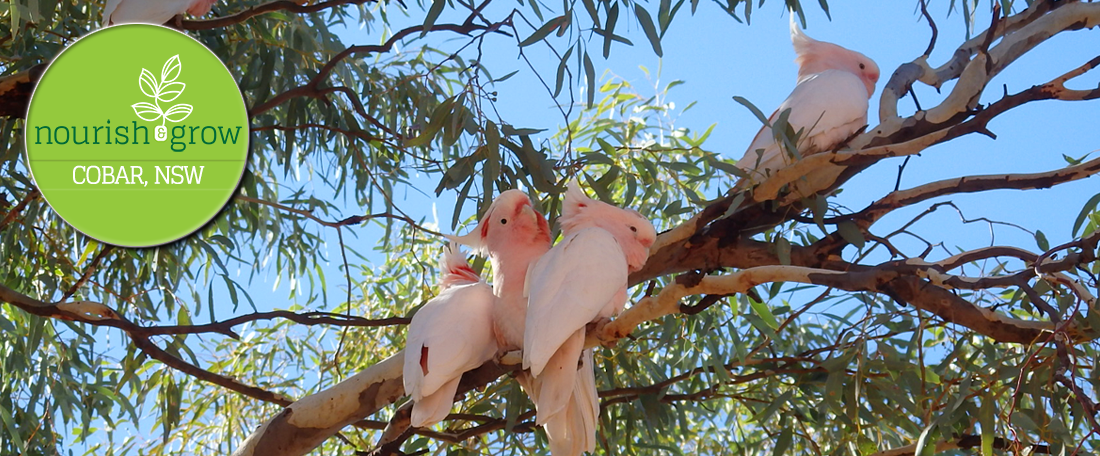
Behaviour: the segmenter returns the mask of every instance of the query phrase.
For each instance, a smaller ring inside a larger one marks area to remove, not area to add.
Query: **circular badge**
[[[237,188],[247,162],[249,135],[247,111],[236,82],[221,61],[202,44],[183,33],[155,25],[129,24],[105,28],[87,35],[61,52],[43,74],[30,100],[24,132],[28,162],[35,183],[51,207],[74,228],[102,242],[125,247],[148,247],[173,242],[201,228],[221,210]]]

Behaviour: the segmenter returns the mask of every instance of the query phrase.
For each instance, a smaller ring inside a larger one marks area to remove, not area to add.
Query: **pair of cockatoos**
[[[528,197],[518,190],[505,191],[495,200],[472,233],[455,239],[488,255],[493,269],[492,302],[488,305],[484,293],[489,286],[466,274],[471,298],[479,302],[459,302],[457,293],[435,298],[416,314],[410,327],[405,363],[405,388],[414,398],[413,425],[430,425],[447,414],[440,403],[454,397],[454,388],[433,390],[426,388],[432,375],[440,375],[429,384],[455,386],[464,371],[481,364],[491,349],[501,353],[522,348],[524,369],[516,378],[536,403],[537,424],[544,425],[554,456],[578,455],[594,450],[599,408],[592,349],[584,349],[586,324],[613,316],[622,310],[627,300],[627,275],[643,267],[656,234],[650,222],[635,211],[623,209],[588,198],[576,184],[571,182],[565,195],[560,223],[563,239],[551,249],[550,230],[545,218],[534,209]],[[435,350],[433,344],[459,346],[458,350]],[[460,324],[464,329],[460,335],[452,331]],[[441,311],[442,306],[453,306],[455,310]],[[437,341],[426,334],[441,334]],[[467,330],[484,332],[467,336]],[[463,339],[443,342],[446,337]],[[446,271],[462,269],[452,265]],[[434,358],[437,351],[445,360]],[[447,397],[439,400],[433,393]]]
[[[790,22],[790,33],[799,69],[796,87],[769,118],[769,124],[774,123],[785,110],[790,110],[787,122],[795,132],[803,131],[796,146],[798,154],[803,157],[836,148],[867,124],[868,99],[873,95],[880,72],[874,61],[862,54],[834,44],[815,40],[804,34],[792,14]],[[779,169],[789,165],[795,160],[793,151],[786,150],[769,126],[765,124],[756,135],[743,158],[735,165],[749,175],[738,186],[752,185],[761,182]]]
[[[217,0],[107,0],[103,12],[102,27],[125,23],[136,23],[165,24],[175,16],[187,13],[197,17],[206,15]]]

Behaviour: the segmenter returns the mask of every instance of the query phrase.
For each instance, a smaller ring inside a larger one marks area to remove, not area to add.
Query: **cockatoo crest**
[[[589,198],[580,188],[576,181],[571,181],[568,185],[559,222],[565,235],[572,233],[583,227],[597,226],[611,233],[617,240],[624,252],[631,272],[640,270],[648,258],[648,250],[655,240],[656,232],[650,221],[634,210],[621,208]]]
[[[809,37],[802,31],[793,13],[790,19],[790,33],[793,46],[797,56],[795,60],[799,67],[798,74],[798,83],[811,76],[829,70],[837,70],[846,71],[859,76],[866,87],[868,99],[874,94],[875,86],[880,75],[879,69],[876,63],[866,56],[858,52],[850,50],[835,44],[816,40]]]
[[[458,243],[452,241],[448,246],[444,247],[444,251],[440,259],[439,266],[441,274],[439,284],[440,291],[448,289],[452,286],[470,283],[475,283],[481,280],[479,275],[470,267],[466,259],[466,255],[461,249]]]

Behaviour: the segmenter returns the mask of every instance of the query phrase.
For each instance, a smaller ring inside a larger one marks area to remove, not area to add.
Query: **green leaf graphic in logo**
[[[32,97],[24,132],[29,165],[36,184],[53,209],[76,229],[102,242],[129,247],[144,247],[168,243],[194,232],[212,219],[234,193],[246,165],[249,135],[247,112],[234,78],[212,52],[185,34],[164,27],[141,24],[129,24],[102,29],[85,36],[62,52],[44,73]]]

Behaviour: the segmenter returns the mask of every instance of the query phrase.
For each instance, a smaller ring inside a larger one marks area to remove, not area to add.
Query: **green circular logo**
[[[211,51],[187,35],[165,27],[141,24],[128,24],[101,29],[86,36],[61,52],[42,76],[31,98],[24,132],[28,161],[35,183],[52,208],[74,228],[99,241],[125,247],[148,247],[172,242],[190,234],[209,222],[233,195],[247,162],[249,135],[247,112],[239,89],[225,66]]]

